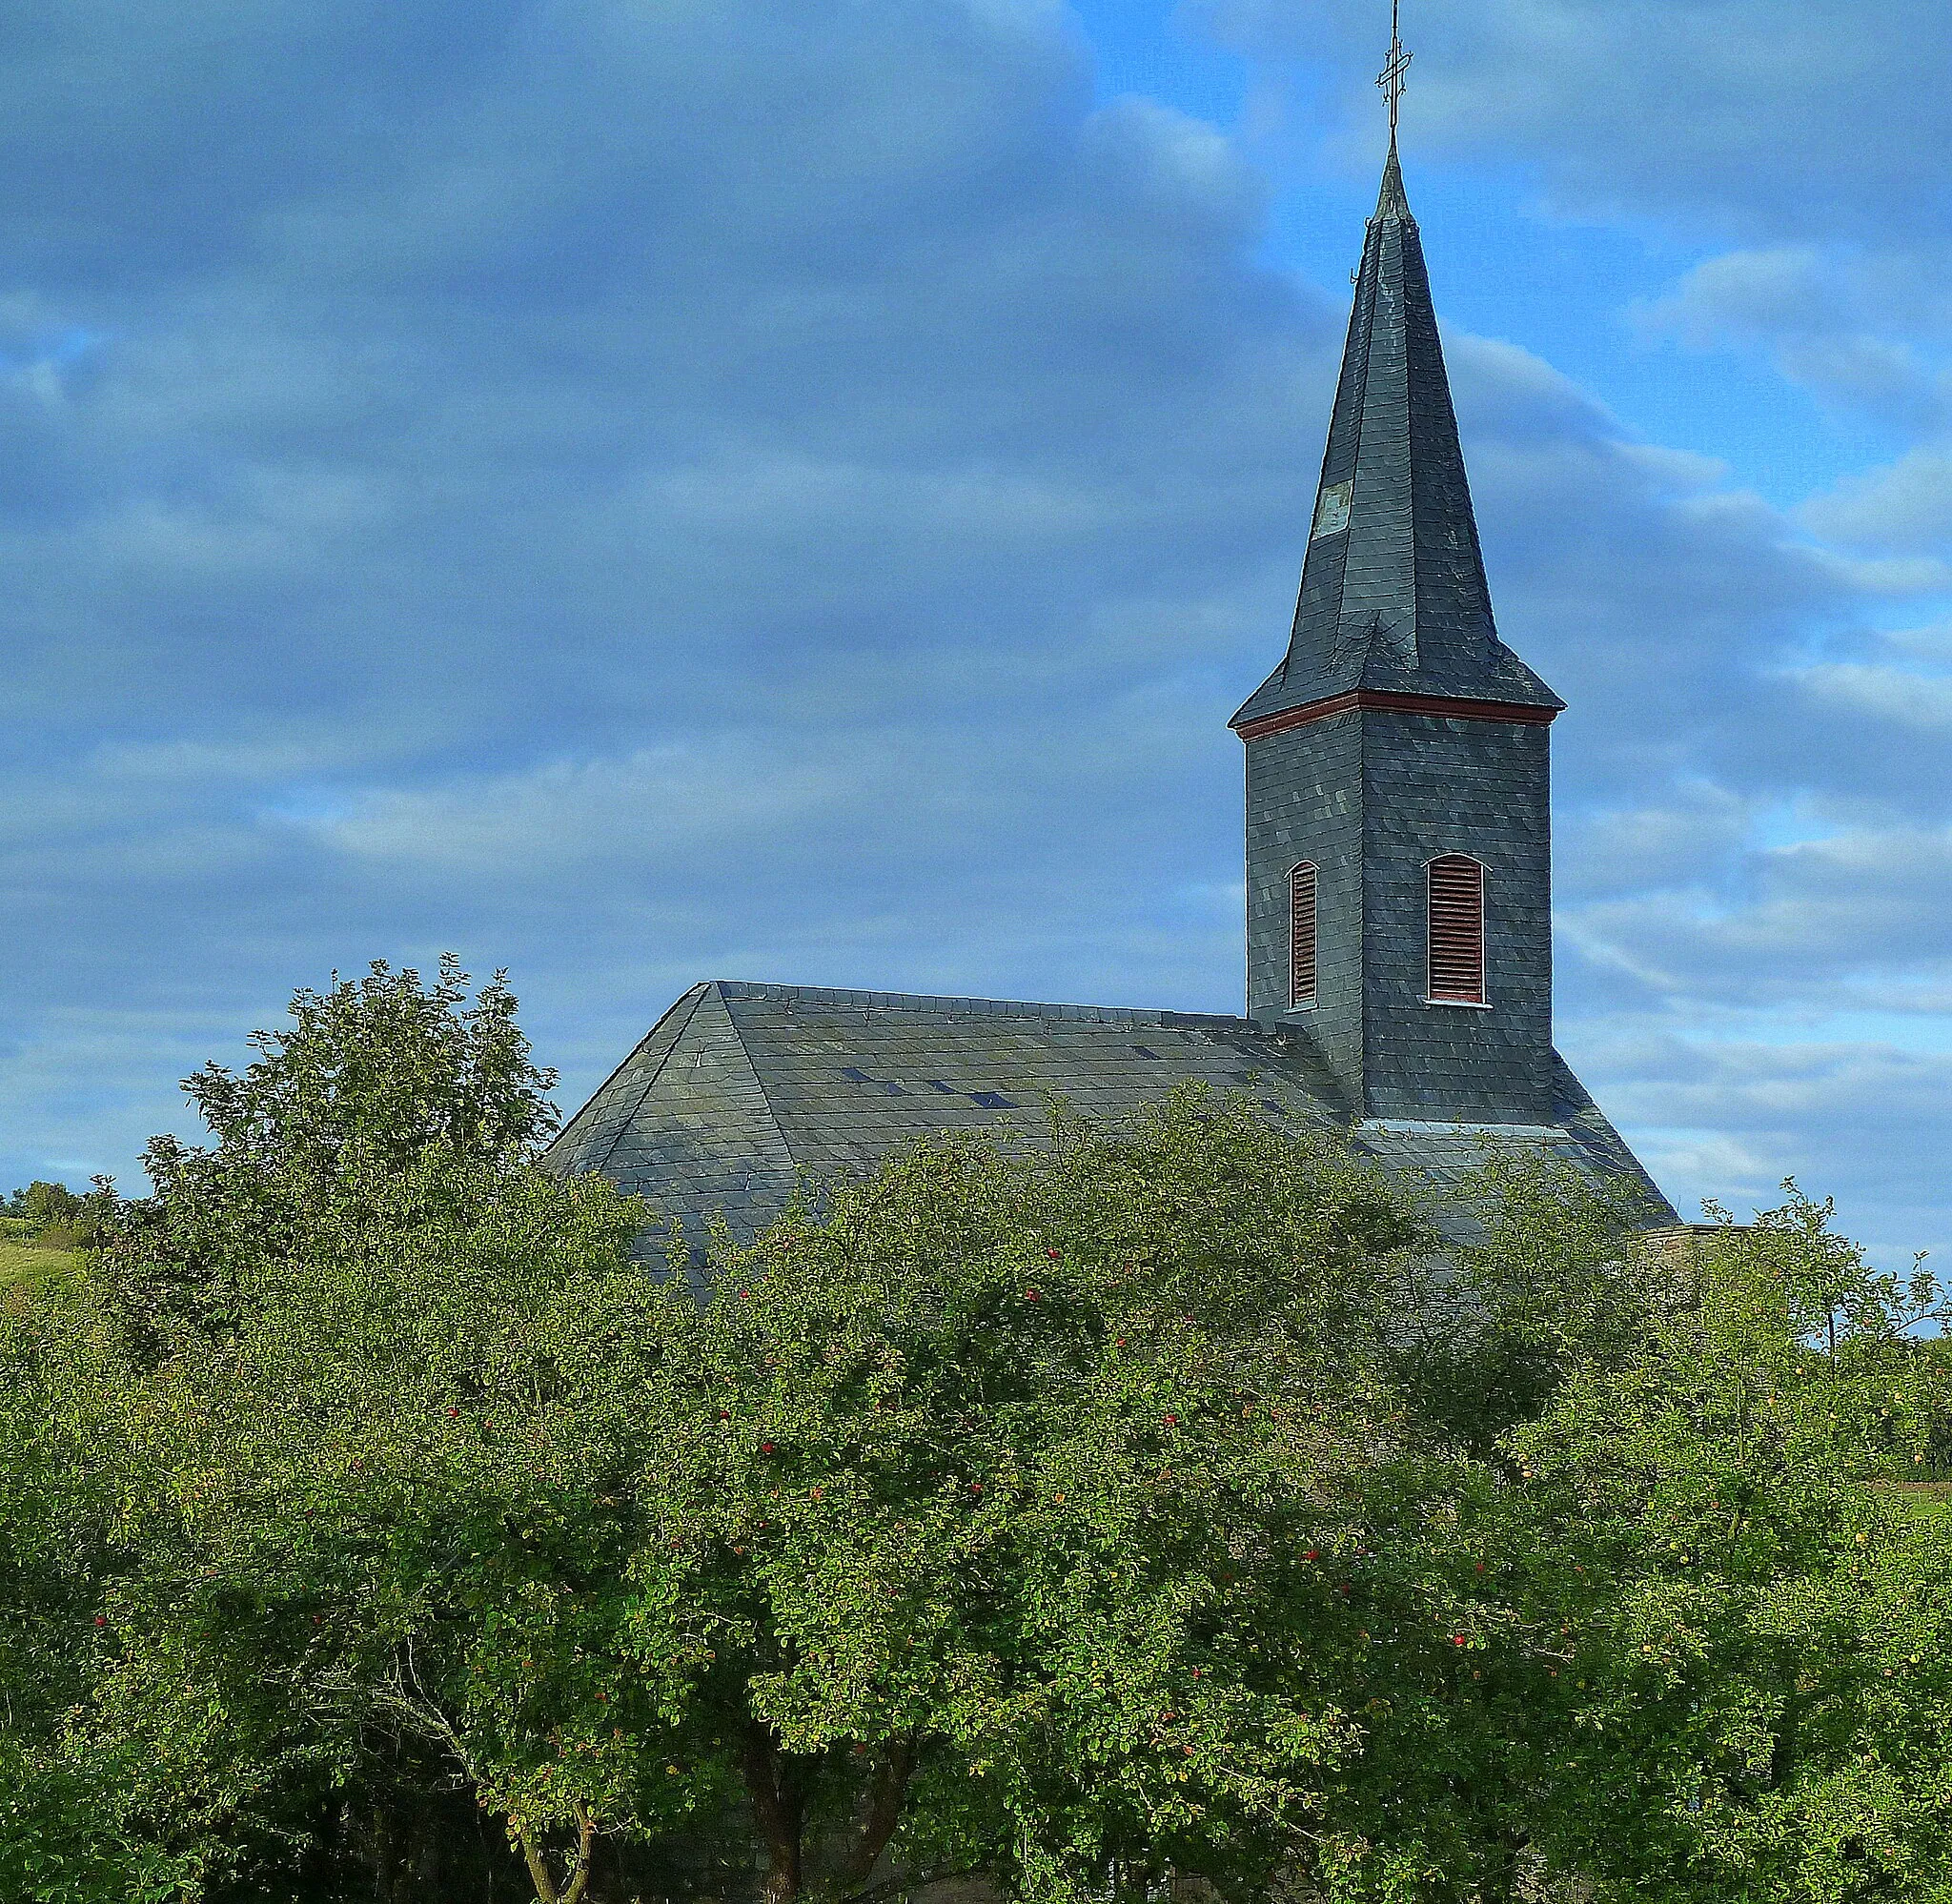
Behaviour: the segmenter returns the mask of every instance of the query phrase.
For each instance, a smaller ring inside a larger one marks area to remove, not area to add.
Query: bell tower
[[[1245,743],[1249,1017],[1311,1036],[1341,1084],[1354,1118],[1540,1126],[1553,1122],[1549,726],[1564,703],[1497,638],[1417,225],[1408,207],[1393,130],[1405,56],[1395,46],[1391,64],[1393,135],[1377,207],[1367,234],[1290,643],[1282,663],[1230,721]]]

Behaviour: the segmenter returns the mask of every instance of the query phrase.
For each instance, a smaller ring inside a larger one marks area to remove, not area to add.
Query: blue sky
[[[134,1173],[144,1136],[184,1124],[175,1081],[278,1017],[290,991],[375,959],[508,967],[569,1109],[682,987],[705,976],[1237,1010],[1240,760],[1223,722],[1281,650],[1354,266],[1382,153],[1383,6],[1271,0],[71,0],[10,13],[0,46],[0,566],[10,715],[0,734],[0,1180]],[[1676,1198],[1753,1205],[1793,1172],[1888,1262],[1952,1245],[1952,11],[1916,0],[1867,12],[1838,0],[1411,0],[1404,161],[1437,294],[1502,633],[1572,703],[1556,731],[1560,1044]]]

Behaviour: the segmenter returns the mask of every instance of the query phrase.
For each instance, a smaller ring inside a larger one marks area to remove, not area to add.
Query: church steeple
[[[1374,217],[1370,220],[1288,654],[1279,668],[1233,719],[1236,730],[1328,698],[1363,690],[1465,699],[1556,710],[1564,704],[1497,637],[1418,228],[1411,213],[1393,138]]]
[[[1401,172],[1396,141],[1393,130],[1379,192],[1375,217],[1379,220],[1389,217],[1410,220],[1410,213]]]
[[[1393,131],[1407,56],[1396,40],[1382,78],[1392,103],[1392,143],[1365,245],[1290,641],[1282,663],[1231,720],[1247,748],[1248,1004],[1250,1018],[1280,1023],[1313,1041],[1359,1118],[1541,1126],[1552,1120],[1549,724],[1564,704],[1497,637],[1417,223],[1410,212]]]

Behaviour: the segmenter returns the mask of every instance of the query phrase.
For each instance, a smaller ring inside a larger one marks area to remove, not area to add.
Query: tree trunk
[[[890,1748],[878,1763],[859,1823],[836,1874],[838,1887],[850,1892],[866,1882],[899,1822],[917,1756],[917,1745],[909,1741]]]
[[[394,1904],[398,1894],[397,1840],[390,1799],[390,1793],[373,1802],[369,1844],[374,1877],[376,1904]]]
[[[575,1808],[578,1826],[578,1847],[575,1861],[564,1884],[559,1890],[548,1868],[546,1853],[524,1830],[520,1834],[519,1843],[540,1904],[580,1904],[588,1886],[592,1867],[596,1823],[594,1815],[580,1805]]]
[[[754,1813],[767,1854],[767,1873],[763,1889],[764,1904],[795,1904],[803,1890],[803,1793],[797,1772],[769,1729],[756,1722],[749,1726],[742,1760],[742,1770]]]

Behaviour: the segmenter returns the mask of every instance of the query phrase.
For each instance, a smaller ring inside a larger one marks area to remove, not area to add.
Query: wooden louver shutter
[[[1486,1003],[1484,945],[1484,866],[1474,859],[1452,854],[1429,862],[1429,996],[1431,1000],[1479,1004]]]
[[[1291,1009],[1315,1005],[1317,998],[1317,869],[1312,862],[1301,862],[1291,871]]]

